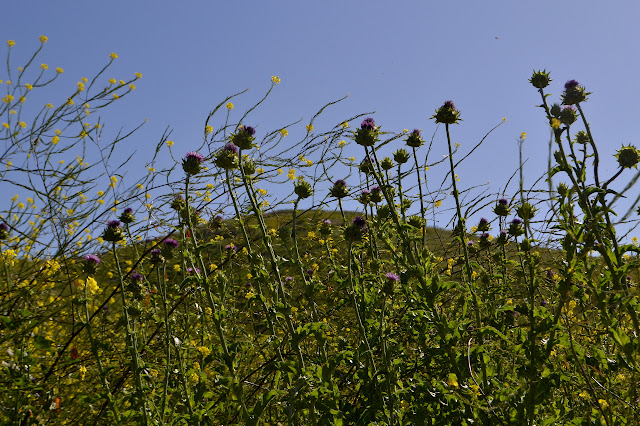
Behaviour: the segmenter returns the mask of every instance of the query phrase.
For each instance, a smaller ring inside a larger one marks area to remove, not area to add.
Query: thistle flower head
[[[561,96],[563,105],[571,105],[578,104],[587,100],[587,96],[591,93],[586,92],[586,89],[582,86],[575,80],[570,80],[565,83],[565,90]]]
[[[236,133],[231,135],[231,142],[236,146],[241,149],[250,149],[254,146],[253,144],[255,132],[256,132],[254,127],[241,125],[238,128]]]
[[[111,220],[107,222],[107,226],[104,231],[102,237],[105,241],[112,242],[120,241],[124,238],[124,234],[121,226],[121,222],[117,220]]]
[[[419,129],[414,129],[409,135],[406,140],[407,145],[413,148],[417,148],[421,146],[424,142],[421,137],[421,134]]]
[[[372,131],[375,130],[375,122],[373,118],[369,117],[363,120],[360,127],[364,130],[368,130]]]
[[[133,209],[131,208],[126,208],[121,215],[119,219],[123,223],[127,224],[131,223],[135,221],[135,217],[133,213]]]
[[[453,101],[449,100],[444,102],[442,106],[436,110],[435,114],[430,118],[435,119],[436,123],[449,124],[453,124],[457,123],[460,119],[460,112],[456,108]]]
[[[195,175],[201,172],[201,166],[204,161],[204,157],[199,153],[194,151],[189,151],[185,156],[182,162],[182,166],[184,171],[189,175]]]
[[[349,194],[348,193],[347,185],[345,181],[341,179],[340,179],[336,181],[335,182],[333,186],[330,190],[330,195],[333,197],[340,199],[345,197]]]
[[[95,255],[91,254],[87,254],[89,255],[84,256],[83,272],[87,273],[88,274],[94,274],[96,271],[97,265],[101,263],[101,261],[99,257]]]
[[[9,234],[9,228],[7,224],[3,222],[1,223],[0,224],[0,240],[3,240],[8,238]]]
[[[550,78],[549,73],[544,70],[540,71],[534,71],[534,72],[530,80],[529,80],[532,85],[537,88],[540,89],[547,87],[552,80]]]
[[[355,139],[356,143],[362,146],[368,147],[369,146],[374,146],[378,139],[378,130],[375,125],[375,122],[371,117],[363,119],[359,130],[358,128],[355,134]]]

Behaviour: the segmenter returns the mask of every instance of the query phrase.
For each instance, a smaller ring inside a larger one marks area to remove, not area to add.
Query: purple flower
[[[346,197],[348,194],[347,185],[345,181],[341,179],[336,181],[335,182],[333,186],[330,190],[330,195],[333,197],[341,199],[342,198]]]
[[[323,218],[322,223],[328,226],[330,226],[332,223],[330,219],[324,219]]]
[[[3,222],[4,223],[0,223],[0,231],[8,232],[9,228],[7,224]]]
[[[421,134],[419,129],[415,129],[411,132],[411,136],[413,136],[419,138],[421,137]]]
[[[194,273],[199,275],[201,272],[202,271],[198,268],[194,268],[190,267],[186,269],[189,274],[194,274]]]
[[[520,219],[516,218],[514,218],[511,222],[512,225],[518,226],[522,224],[522,221]]]
[[[503,198],[499,200],[498,199],[498,203],[501,205],[506,205],[508,204],[508,200],[507,200]]]
[[[241,126],[241,129],[242,131],[250,136],[254,136],[256,131],[255,132],[255,128],[251,126]]]
[[[356,216],[352,221],[353,225],[363,230],[366,229],[366,223],[365,219],[360,216]]]
[[[395,282],[398,282],[400,278],[397,274],[390,272],[388,273],[386,273],[385,276],[387,279],[388,280]]]
[[[196,161],[200,163],[202,163],[204,161],[204,157],[199,153],[194,151],[189,151],[185,156],[185,160],[190,161]]]
[[[111,220],[107,222],[107,227],[110,228],[118,228],[121,226],[121,222],[117,220]]]
[[[367,189],[362,189],[361,191],[361,195],[363,196],[367,196],[371,194],[371,191]]]
[[[95,255],[91,254],[89,254],[84,257],[85,262],[90,263],[96,264],[96,265],[101,263],[101,261],[99,257]]]
[[[470,240],[467,242],[467,246],[469,247],[473,247],[474,245],[474,241]]]
[[[368,117],[363,120],[360,127],[364,130],[368,130],[372,131],[375,130],[375,122],[373,118]]]
[[[141,274],[136,271],[132,271],[130,277],[133,282],[142,282],[144,278],[142,274]]]
[[[179,245],[178,241],[175,240],[170,238],[168,238],[163,241],[164,246],[170,249],[174,249],[178,247]]]
[[[106,241],[111,242],[115,242],[123,239],[124,235],[123,231],[121,227],[121,222],[117,220],[111,220],[107,222],[107,226],[103,233],[102,238]]]
[[[565,90],[569,90],[577,88],[579,85],[579,84],[575,79],[574,81],[573,79],[566,82],[564,88],[565,86]]]
[[[224,151],[233,153],[237,155],[239,151],[237,146],[231,143],[227,143],[223,148]]]
[[[285,279],[285,281],[289,282],[293,281],[293,277],[291,276],[287,276]]]
[[[228,251],[237,251],[238,248],[232,243],[225,245],[224,249]]]
[[[456,109],[455,105],[454,105],[453,101],[449,100],[448,100],[446,101],[445,101],[442,107],[442,108],[451,110],[455,111]]]

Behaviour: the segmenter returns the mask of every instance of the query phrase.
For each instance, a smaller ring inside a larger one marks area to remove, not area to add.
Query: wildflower
[[[131,208],[126,208],[123,212],[120,217],[120,221],[126,224],[129,224],[135,221],[135,217],[133,213],[133,209]]]
[[[478,223],[477,227],[477,231],[482,233],[486,232],[491,229],[490,228],[489,221],[485,218],[481,218]]]
[[[53,104],[49,103],[48,103],[44,106],[47,107],[49,109],[53,108]]]
[[[48,41],[48,37],[44,35],[40,35],[42,36],[39,36],[39,41],[42,43],[46,43]]]
[[[150,253],[151,256],[150,261],[152,265],[157,265],[162,264],[165,260],[160,249],[152,249]]]
[[[286,129],[281,129],[280,132],[281,136],[284,137],[288,136],[288,130]]]
[[[397,282],[399,282],[400,278],[397,274],[389,272],[385,274],[385,279],[386,277],[385,283],[382,290],[385,295],[389,296],[393,295],[394,291],[394,287]]]
[[[630,145],[628,146],[624,146],[619,150],[615,156],[621,168],[630,168],[632,167],[637,168],[637,165],[640,160],[640,151],[634,146]]]
[[[398,149],[398,150],[394,152],[393,156],[395,161],[399,164],[403,164],[407,162],[409,158],[409,155],[406,150],[402,149]]]
[[[15,45],[15,41],[13,40],[8,40],[7,43],[8,47],[13,47]]]
[[[330,190],[330,195],[333,197],[340,199],[346,197],[348,194],[347,185],[345,181],[340,179],[335,182],[333,186]]]
[[[523,234],[524,232],[522,228],[522,222],[520,219],[514,218],[510,223],[508,231],[511,236],[517,237]]]
[[[231,143],[227,143],[222,149],[217,152],[215,156],[214,163],[219,167],[226,170],[235,169],[238,167],[239,163],[238,152],[238,148],[235,144]]]
[[[131,90],[135,90],[136,88],[137,87],[133,84],[129,84],[129,89]]]
[[[56,69],[56,73],[61,74],[65,71],[60,67],[57,67]]]
[[[232,110],[234,108],[234,104],[230,102],[228,102],[225,106],[228,110]]]
[[[213,127],[209,125],[208,124],[205,128],[205,134],[209,134],[213,132]]]
[[[8,238],[9,236],[9,228],[7,224],[3,222],[4,223],[0,223],[0,240],[4,240]]]
[[[18,123],[21,128],[26,128],[27,124],[24,122],[21,121]]]
[[[331,227],[332,223],[330,219],[325,219],[320,222],[320,227],[319,231],[321,235],[326,237],[327,236],[331,235],[332,232]]]
[[[118,55],[116,53],[112,52],[109,56],[111,60],[114,60],[118,58]]]
[[[520,136],[520,138],[522,141],[526,140],[527,134],[526,132],[522,132]]]
[[[124,238],[124,234],[121,225],[120,221],[116,220],[112,220],[107,222],[107,226],[103,233],[102,237],[104,241],[113,242],[119,241]]]
[[[456,124],[461,119],[459,118],[460,112],[456,108],[454,104],[450,99],[441,106],[431,118],[435,119],[436,123],[449,124]]]
[[[417,148],[421,146],[424,142],[424,141],[421,137],[420,130],[415,128],[407,138],[406,141],[407,145],[413,148]]]
[[[178,248],[179,244],[176,240],[169,238],[168,238],[164,240],[162,244],[161,253],[165,258],[169,259],[173,258],[174,250]]]
[[[527,202],[523,202],[517,209],[517,215],[521,218],[525,220],[528,220],[533,218],[534,217],[537,210],[534,206]]]
[[[275,85],[279,84],[281,81],[281,79],[277,76],[272,76],[271,79],[272,83]]]
[[[373,203],[378,203],[382,201],[383,200],[383,196],[381,188],[376,185],[372,187],[371,188],[370,192],[371,196],[370,198]]]
[[[490,234],[486,232],[480,235],[480,246],[484,248],[485,248],[491,245],[492,238]]]
[[[187,153],[182,163],[183,170],[189,175],[195,175],[201,172],[201,165],[204,160],[204,158],[201,154],[197,152],[192,151]]]
[[[117,81],[113,78],[111,78],[107,81],[111,84],[115,84],[116,82]]]
[[[83,271],[84,272],[88,274],[92,274],[95,273],[97,265],[101,263],[101,261],[99,257],[95,255],[91,254],[87,254],[89,255],[84,256],[84,260]]]
[[[569,126],[574,123],[577,119],[577,113],[575,107],[572,105],[567,105],[562,108],[562,109],[559,116],[560,121],[567,126]]]
[[[292,169],[289,169],[287,176],[290,180],[295,180],[296,176],[295,175],[295,169],[291,168]]]
[[[362,146],[366,147],[375,145],[378,140],[378,129],[375,125],[375,121],[370,117],[364,119],[361,124],[359,129],[355,132],[355,139],[356,143]]]
[[[236,133],[232,134],[230,139],[232,143],[241,149],[250,149],[254,146],[253,144],[255,132],[255,128],[248,126],[240,125]]]
[[[12,102],[14,100],[14,96],[10,94],[9,94],[2,98],[2,100],[3,102],[8,103]]]
[[[380,163],[382,169],[386,171],[392,169],[394,166],[393,160],[389,157],[385,157]]]
[[[563,105],[573,105],[587,100],[587,96],[591,93],[586,92],[585,88],[579,84],[576,80],[570,80],[565,83],[565,90],[561,96]]]
[[[307,132],[312,132],[314,127],[313,128],[313,124],[309,123],[311,124],[306,125],[305,127],[307,130]]]
[[[46,70],[48,69],[48,65],[43,63],[40,67],[42,68],[40,69]]]
[[[142,74],[138,72],[136,72],[135,75],[136,78],[142,78]]]
[[[535,88],[542,89],[548,86],[551,81],[549,74],[546,70],[539,71],[535,71],[529,81]]]
[[[168,147],[172,147],[174,144],[174,142],[170,140],[167,140],[166,143]]]
[[[510,211],[510,209],[508,206],[508,202],[506,199],[502,198],[503,199],[498,200],[498,202],[494,208],[494,213],[499,216],[508,216]]]
[[[298,194],[298,199],[304,199],[309,197],[313,194],[313,190],[310,184],[309,184],[303,177],[299,178],[294,187],[294,191],[297,196]]]

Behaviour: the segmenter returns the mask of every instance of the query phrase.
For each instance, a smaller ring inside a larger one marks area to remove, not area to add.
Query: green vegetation
[[[462,113],[449,100],[435,111],[436,138],[450,152],[445,160],[428,164],[420,132],[383,132],[373,119],[354,116],[321,133],[314,132],[314,115],[299,143],[283,143],[294,123],[259,135],[247,122],[280,79],[274,76],[267,94],[238,119],[232,111],[235,95],[221,101],[206,118],[201,148],[162,168],[154,160],[175,146],[164,134],[150,160],[148,174],[131,183],[123,173],[130,158],[118,163],[115,153],[131,133],[117,135],[106,145],[99,118],[92,114],[131,93],[133,82],[107,80],[102,69],[95,78],[80,81],[69,100],[25,118],[32,91],[55,81],[45,66],[32,72],[39,49],[11,80],[0,107],[2,184],[19,192],[0,213],[0,419],[3,424],[534,424],[637,424],[640,420],[639,396],[638,243],[618,237],[613,220],[619,201],[639,176],[635,171],[640,155],[634,146],[623,147],[615,154],[620,168],[611,176],[602,176],[599,153],[583,110],[589,93],[573,79],[567,82],[559,104],[548,105],[548,73],[535,71],[530,82],[539,91],[555,154],[547,174],[548,191],[526,189],[521,150],[519,188],[513,196],[484,194],[469,201],[456,179],[456,148],[450,140]],[[446,198],[454,207],[450,232],[428,225]],[[435,193],[426,186],[426,168],[442,168],[446,181]],[[467,218],[484,207],[493,215],[470,225]],[[290,195],[270,196],[274,184],[289,188]],[[347,144],[365,160],[344,158]],[[342,203],[359,201],[359,212],[348,211]],[[398,147],[392,156],[380,158],[391,145]],[[636,213],[632,209],[619,217],[626,221]]]

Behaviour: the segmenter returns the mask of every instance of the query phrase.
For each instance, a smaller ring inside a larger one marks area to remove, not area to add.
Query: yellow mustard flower
[[[168,141],[166,143],[168,147],[172,147],[174,144],[174,142],[170,140],[166,140]]]
[[[77,90],[79,91],[83,91],[85,90],[84,85],[85,84],[81,81],[77,83]]]
[[[19,121],[21,122],[18,123],[21,128],[26,128],[27,125],[26,122]]]
[[[60,67],[57,67],[56,69],[56,73],[61,74],[65,71]]]
[[[46,70],[48,69],[48,65],[44,63],[42,64],[41,65],[41,69]]]
[[[520,136],[520,139],[525,140],[527,136],[527,133],[526,132],[522,132]]]
[[[55,135],[51,140],[51,141],[54,145],[59,143],[60,139],[59,136]]]
[[[280,130],[280,133],[282,137],[284,137],[288,136],[288,131],[287,129],[284,129]]]
[[[26,85],[25,83],[25,87],[28,89],[26,90],[32,90],[33,88],[33,86],[32,85],[27,83]]]
[[[313,124],[309,124],[305,126],[308,132],[314,131],[313,130]]]
[[[53,104],[49,103],[48,102],[45,106],[45,107],[50,109],[53,108]]]
[[[205,134],[209,134],[213,132],[213,127],[209,125],[208,124],[205,128]]]
[[[142,78],[142,74],[138,72],[136,72],[135,75],[136,78]]]
[[[15,45],[15,41],[13,40],[9,40],[8,39],[7,44],[9,47],[13,47]]]
[[[48,41],[48,37],[44,35],[40,35],[42,36],[39,36],[39,41],[42,43],[46,43]]]
[[[234,108],[234,104],[230,102],[228,102],[225,106],[228,110],[232,110]]]
[[[135,90],[136,88],[137,87],[133,84],[129,84],[130,91],[131,90]]]
[[[281,79],[277,76],[272,76],[271,79],[272,83],[275,85],[280,83],[281,81]]]
[[[109,56],[111,60],[114,60],[118,58],[118,56],[115,52],[111,52]]]
[[[559,128],[561,124],[560,120],[556,118],[552,118],[550,124],[552,128],[557,129]]]

